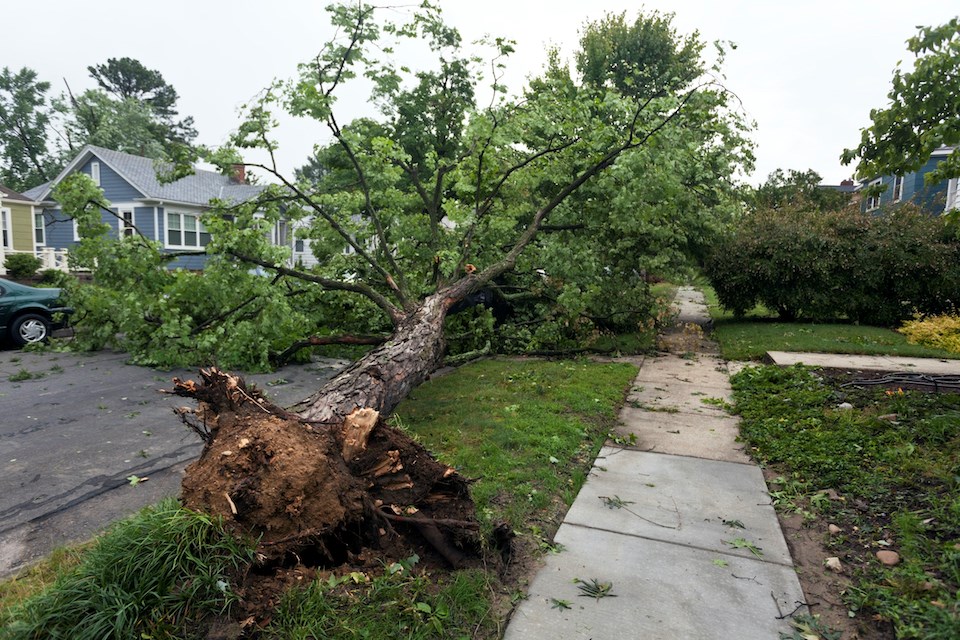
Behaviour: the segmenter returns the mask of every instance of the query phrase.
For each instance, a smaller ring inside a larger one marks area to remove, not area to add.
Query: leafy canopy
[[[892,87],[888,94],[889,104],[884,108],[871,110],[872,125],[862,131],[860,145],[842,152],[842,161],[846,164],[857,160],[857,174],[864,178],[893,174],[901,175],[919,169],[936,149],[945,146],[955,146],[954,151],[924,178],[929,184],[960,175],[960,81],[960,18],[955,18],[938,27],[920,27],[917,35],[907,40],[907,48],[915,57],[913,68],[905,71],[898,65],[893,74]]]
[[[47,137],[50,133],[51,113],[47,95],[51,85],[47,82],[38,80],[37,73],[29,68],[23,68],[15,73],[5,66],[0,74],[0,157],[2,161],[0,171],[0,182],[12,189],[20,191],[26,190],[51,178],[57,173],[57,163],[48,146]]]
[[[329,15],[339,34],[290,81],[276,82],[249,105],[229,149],[220,151],[222,163],[234,162],[245,149],[262,149],[270,161],[246,165],[275,182],[250,202],[219,202],[204,221],[214,238],[206,250],[213,256],[201,278],[233,277],[230,286],[259,301],[264,280],[295,292],[304,321],[300,338],[337,329],[348,333],[401,326],[431,296],[459,300],[488,288],[511,307],[506,330],[520,349],[591,338],[599,331],[639,326],[651,317],[646,274],[682,267],[737,208],[736,172],[752,160],[744,126],[711,68],[699,58],[702,45],[696,37],[679,38],[672,29],[671,16],[641,15],[632,26],[615,17],[586,25],[575,69],[552,51],[545,69],[520,96],[510,96],[500,80],[513,44],[501,38],[483,42],[483,57],[465,47],[458,32],[443,22],[439,9],[426,2],[401,22],[377,21],[378,9],[364,4],[332,5]],[[280,111],[321,121],[332,136],[293,178],[276,167],[274,133]],[[381,117],[342,122],[336,100],[347,85],[367,86]],[[269,230],[288,227],[313,250],[307,265],[290,265],[288,250],[270,244]],[[186,321],[192,333],[207,325],[210,316],[221,318],[218,327],[251,315],[260,307],[251,303],[241,308],[206,309]],[[412,70],[395,57],[395,50],[433,62]],[[616,57],[616,79],[593,73]],[[488,332],[492,323],[482,319],[477,326]],[[253,268],[275,277],[249,276]]]

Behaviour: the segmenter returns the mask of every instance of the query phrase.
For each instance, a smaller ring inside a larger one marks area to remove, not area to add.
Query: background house
[[[63,214],[58,203],[52,200],[52,190],[68,176],[76,172],[84,172],[103,190],[104,196],[111,204],[111,213],[103,212],[103,220],[117,237],[139,233],[149,239],[159,241],[167,252],[202,251],[211,239],[201,217],[213,199],[239,203],[255,197],[263,190],[264,186],[248,184],[241,164],[233,176],[197,169],[194,174],[165,185],[157,179],[157,166],[152,159],[88,145],[72,160],[54,180],[27,191],[24,195],[36,203],[36,212],[43,224],[43,237],[38,246],[68,249],[78,241],[75,222]],[[286,223],[281,221],[271,233],[272,242],[294,249],[295,240],[288,231]],[[203,268],[206,255],[181,256],[170,266],[191,269]]]
[[[26,196],[0,185],[0,248],[5,252],[12,252],[12,251],[33,253],[35,249],[35,234],[34,202]]]
[[[880,185],[884,190],[878,195],[864,195],[861,204],[861,211],[871,212],[903,202],[912,202],[924,210],[934,215],[941,215],[946,211],[960,207],[960,201],[957,196],[958,179],[954,178],[929,185],[925,184],[925,176],[929,173],[953,151],[953,147],[944,147],[934,151],[928,160],[918,171],[899,176],[882,176],[861,182],[861,189],[867,189]]]
[[[43,220],[38,212],[37,203],[27,196],[0,185],[0,275],[6,275],[5,261],[8,255],[19,253],[32,255],[41,259],[41,269],[57,269],[66,270],[65,253],[46,246]]]

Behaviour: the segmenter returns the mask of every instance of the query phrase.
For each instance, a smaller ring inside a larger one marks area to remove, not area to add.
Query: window
[[[167,247],[199,248],[204,247],[210,242],[210,235],[197,215],[187,213],[167,212]]]
[[[136,231],[134,214],[134,210],[121,208],[118,213],[120,224],[119,232],[121,237],[131,237],[136,235]]]
[[[893,195],[893,202],[898,202],[902,199],[903,191],[903,184],[904,180],[903,176],[894,176]]]
[[[34,213],[34,229],[35,245],[40,246],[45,246],[45,230],[46,226],[44,217],[42,213]]]
[[[8,250],[13,250],[12,239],[11,212],[10,208],[0,208],[0,239],[2,239],[2,248]]]
[[[91,173],[91,178],[97,186],[101,186],[100,166],[100,162],[92,162],[90,167]]]
[[[945,206],[944,211],[946,212],[955,209],[960,209],[960,197],[958,197],[958,178],[953,178],[948,181]]]
[[[880,195],[878,192],[877,194],[868,196],[866,200],[866,211],[872,211],[878,209],[880,205]],[[868,183],[868,189],[875,188],[882,184],[882,178],[878,178]]]

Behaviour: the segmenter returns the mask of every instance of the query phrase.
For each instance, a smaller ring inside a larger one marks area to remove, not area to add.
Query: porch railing
[[[69,272],[69,261],[68,250],[64,249],[56,249],[48,247],[39,247],[34,251],[29,251],[11,250],[0,246],[0,275],[7,275],[7,271],[5,266],[6,256],[13,254],[25,254],[37,257],[41,260],[41,265],[39,270],[45,270],[52,269],[65,272]]]

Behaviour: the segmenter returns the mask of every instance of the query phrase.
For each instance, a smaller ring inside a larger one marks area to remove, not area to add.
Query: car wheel
[[[11,327],[11,336],[14,343],[17,347],[21,347],[27,344],[36,343],[44,341],[48,338],[50,331],[50,321],[43,316],[35,314],[25,314],[15,319]]]

